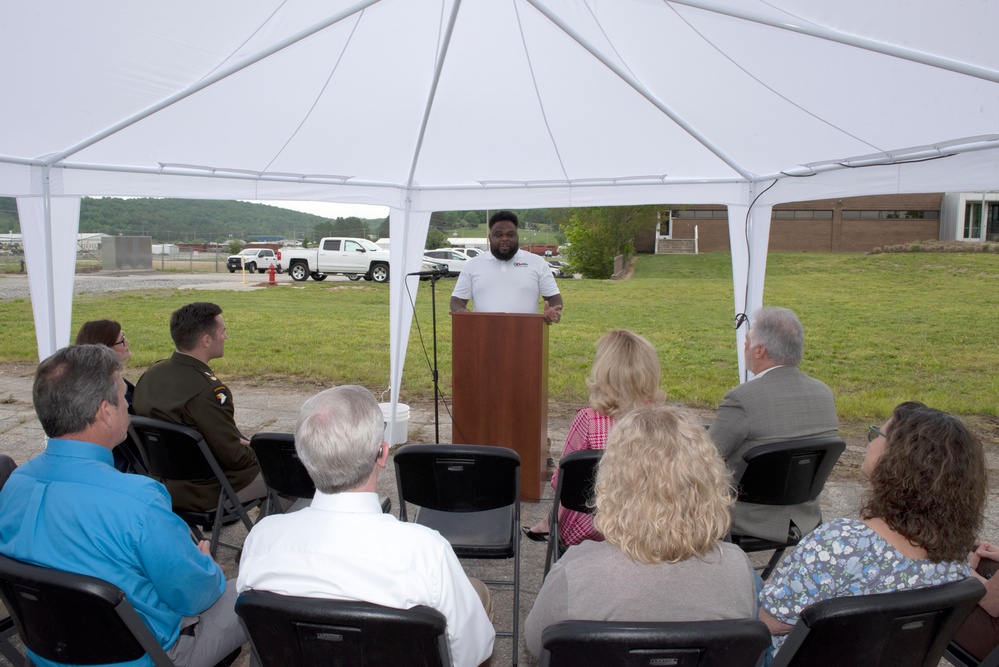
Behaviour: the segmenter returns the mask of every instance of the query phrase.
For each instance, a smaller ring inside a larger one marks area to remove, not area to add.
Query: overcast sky
[[[340,217],[356,217],[364,219],[374,219],[385,218],[390,214],[387,206],[379,206],[356,204],[342,204],[322,202],[302,201],[251,201],[251,203],[270,205],[312,214],[332,219]]]

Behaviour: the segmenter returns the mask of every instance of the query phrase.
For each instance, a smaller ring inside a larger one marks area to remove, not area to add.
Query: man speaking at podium
[[[509,211],[498,211],[488,220],[490,253],[483,253],[468,261],[459,276],[450,300],[450,312],[466,312],[469,299],[473,300],[476,312],[537,313],[538,297],[544,297],[544,316],[548,323],[560,322],[563,301],[550,267],[543,258],[520,250],[518,233],[519,221],[517,216]]]

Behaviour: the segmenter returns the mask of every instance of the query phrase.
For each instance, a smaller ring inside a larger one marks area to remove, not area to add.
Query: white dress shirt
[[[447,618],[447,633],[455,667],[476,667],[492,654],[495,632],[476,593],[449,544],[438,532],[417,524],[400,522],[396,517],[382,513],[376,494],[351,492],[330,495],[317,491],[311,506],[294,513],[268,516],[255,526],[245,541],[237,582],[237,590],[256,589],[287,595],[364,601],[401,610],[422,604],[440,611]]]

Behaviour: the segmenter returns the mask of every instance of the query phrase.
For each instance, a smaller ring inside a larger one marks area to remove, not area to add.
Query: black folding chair
[[[314,483],[300,459],[295,448],[294,434],[287,433],[261,432],[252,436],[250,442],[268,490],[266,514],[284,511],[278,496],[303,499],[313,499],[316,489]],[[391,498],[385,496],[379,498],[383,513],[388,513],[391,509]],[[287,511],[294,511],[300,507],[297,502]]]
[[[652,665],[667,665],[673,667],[755,667],[771,642],[769,630],[761,621],[750,619],[735,619],[692,622],[654,622],[563,621],[547,628],[542,633],[541,667],[646,667]]]
[[[196,430],[187,426],[150,418],[131,416],[131,426],[137,437],[137,443],[145,466],[151,476],[173,480],[216,479],[221,487],[216,508],[210,511],[173,510],[190,526],[197,540],[204,539],[201,527],[207,530],[211,526],[210,551],[214,558],[219,544],[238,550],[239,546],[219,542],[222,525],[241,520],[248,531],[254,526],[246,511],[260,505],[260,498],[241,503],[237,495],[201,434]]]
[[[592,515],[594,509],[589,505],[594,496],[594,487],[597,467],[603,455],[604,450],[583,450],[567,454],[559,463],[558,479],[556,486],[554,500],[549,520],[549,535],[544,572],[545,577],[554,563],[564,554],[568,547],[564,542],[558,520],[559,506],[573,511]]]
[[[283,511],[278,497],[282,495],[290,497],[312,499],[315,493],[315,485],[299,458],[295,448],[294,434],[282,433],[261,432],[250,437],[250,446],[253,450],[268,490],[266,513],[270,514]]]
[[[985,592],[984,586],[973,577],[962,581],[912,590],[829,599],[818,602],[804,609],[774,659],[772,667],[827,667],[849,665],[877,667],[936,667],[948,643]]]
[[[247,628],[254,649],[263,667],[451,667],[445,616],[436,610],[423,606],[400,610],[362,602],[285,596],[270,592],[244,591],[238,598],[235,608]]]
[[[400,509],[400,520],[407,521],[406,502],[419,506],[413,520],[436,530],[449,541],[456,555],[468,559],[514,559],[513,580],[484,580],[485,584],[513,586],[513,629],[509,632],[497,632],[497,636],[510,636],[512,640],[512,661],[515,666],[518,662],[520,557],[520,456],[512,450],[500,447],[471,445],[405,445],[394,454]]]
[[[15,623],[24,645],[39,657],[56,662],[77,665],[111,664],[136,660],[148,654],[157,667],[172,667],[173,663],[119,588],[98,578],[32,565],[0,555],[0,594]]]
[[[141,455],[137,444],[138,438],[130,424],[125,440],[113,449],[114,460],[116,469],[129,473],[144,475],[148,475],[148,472],[142,460]]]
[[[839,436],[788,441],[757,446],[746,452],[734,475],[739,501],[763,505],[780,506],[796,505],[817,499],[837,460],[845,449],[845,442]],[[760,575],[766,579],[781,559],[787,548],[796,545],[804,535],[792,522],[786,541],[775,541],[750,535],[732,533],[729,539],[747,553],[774,550],[774,554]]]

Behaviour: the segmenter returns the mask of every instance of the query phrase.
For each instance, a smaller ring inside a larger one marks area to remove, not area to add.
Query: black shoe
[[[537,532],[533,532],[529,527],[523,525],[522,531],[527,538],[532,541],[539,542],[548,542],[548,533]]]

